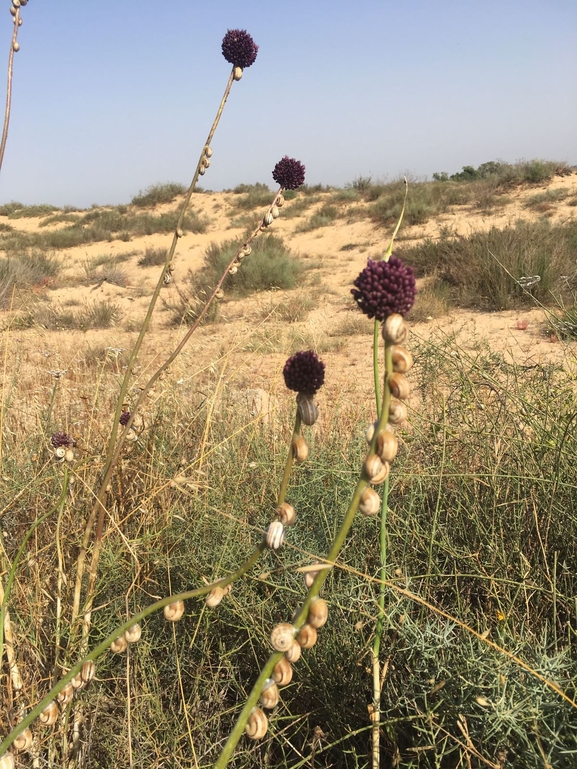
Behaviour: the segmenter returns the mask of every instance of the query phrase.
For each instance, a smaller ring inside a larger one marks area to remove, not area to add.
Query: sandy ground
[[[280,235],[295,253],[312,265],[302,286],[291,291],[268,292],[241,300],[223,300],[218,323],[200,328],[174,369],[176,378],[187,378],[225,355],[228,375],[241,385],[277,389],[281,364],[294,347],[315,347],[326,361],[334,392],[371,392],[371,324],[358,319],[350,298],[351,283],[369,258],[383,254],[391,234],[364,218],[341,216],[330,226],[302,233],[294,230],[330,197],[329,193],[300,217],[278,217],[269,230]],[[129,240],[90,244],[58,253],[64,267],[54,286],[38,287],[29,301],[50,301],[52,306],[75,309],[87,303],[109,299],[119,304],[123,317],[116,328],[87,332],[49,331],[39,326],[23,330],[8,330],[9,313],[1,315],[8,369],[16,351],[19,359],[41,371],[82,369],[91,350],[108,348],[111,359],[132,345],[161,268],[144,268],[136,264],[147,247],[167,249],[173,235],[153,235]],[[474,350],[482,341],[525,365],[547,360],[575,367],[576,346],[563,344],[544,334],[544,313],[537,308],[524,312],[477,313],[459,310],[429,322],[412,324],[413,337],[426,339],[437,333],[455,335],[463,349]],[[232,193],[204,193],[192,196],[193,210],[210,222],[205,234],[186,233],[178,242],[173,283],[163,288],[141,362],[145,370],[164,359],[184,330],[169,326],[166,305],[178,299],[178,290],[190,270],[199,270],[206,247],[212,242],[242,238],[244,229],[231,226],[231,220],[244,213],[234,209],[236,196]],[[569,188],[569,198],[577,196],[577,172],[542,186],[520,187],[507,192],[508,203],[488,216],[469,206],[459,206],[422,226],[401,228],[401,238],[413,243],[423,238],[437,238],[444,228],[462,235],[543,215],[523,206],[526,199],[545,189]],[[86,268],[96,257],[117,260],[128,281],[123,287],[106,282],[86,284]],[[306,302],[312,306],[304,321],[289,324],[275,318],[275,307],[284,302]],[[577,207],[560,200],[546,213],[552,221],[567,221],[577,216]],[[1,219],[17,229],[29,232],[39,230],[41,219]],[[176,203],[153,208],[154,215],[174,208]],[[352,318],[356,324],[352,334],[345,334],[343,329]],[[262,211],[252,212],[256,225]],[[358,210],[359,203],[350,203],[351,211]]]

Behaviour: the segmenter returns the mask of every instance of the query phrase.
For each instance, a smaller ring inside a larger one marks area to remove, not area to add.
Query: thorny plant
[[[242,268],[242,259],[250,255],[252,241],[279,216],[284,190],[294,190],[304,182],[304,165],[286,156],[274,167],[273,178],[280,186],[262,220],[240,246],[214,288],[198,318],[165,361],[142,388],[134,402],[129,402],[129,385],[162,285],[172,280],[177,244],[183,234],[181,226],[198,177],[210,166],[211,142],[232,86],[255,60],[258,48],[244,30],[229,30],[222,43],[223,55],[233,66],[217,115],[204,146],[140,334],[131,353],[118,398],[100,481],[94,493],[95,501],[87,519],[77,569],[70,624],[65,633],[61,593],[65,577],[63,554],[58,550],[53,671],[50,678],[57,683],[34,705],[28,702],[14,651],[17,644],[7,607],[19,564],[29,540],[43,523],[56,515],[56,541],[67,502],[74,459],[74,438],[62,430],[51,434],[54,461],[62,468],[61,489],[57,504],[31,524],[11,564],[5,554],[7,578],[2,584],[2,612],[0,616],[0,660],[5,647],[13,695],[13,727],[0,745],[1,769],[14,767],[11,745],[38,761],[38,750],[31,725],[53,726],[61,716],[65,730],[72,725],[76,740],[81,723],[74,709],[75,694],[90,682],[95,672],[95,661],[108,650],[120,654],[141,639],[141,621],[162,608],[167,621],[176,622],[184,615],[184,600],[205,596],[207,607],[216,607],[230,592],[233,582],[248,573],[265,549],[278,550],[284,544],[286,528],[296,523],[296,510],[286,499],[293,464],[306,461],[309,451],[301,425],[313,426],[319,413],[314,397],[324,381],[325,366],[312,350],[299,352],[287,360],[283,373],[287,387],[297,393],[295,422],[272,521],[252,554],[233,573],[208,585],[164,597],[134,614],[88,652],[99,563],[111,483],[119,461],[139,439],[146,426],[141,414],[145,396],[183,349],[212,302],[220,296],[226,276]],[[385,586],[472,633],[480,641],[496,649],[573,705],[577,706],[555,683],[459,620],[424,599],[387,581],[386,551],[388,478],[391,464],[397,455],[398,441],[394,429],[405,421],[409,385],[405,375],[412,366],[412,354],[403,346],[408,334],[403,317],[411,308],[416,294],[414,272],[392,253],[392,241],[383,261],[370,261],[355,281],[352,293],[361,311],[375,320],[374,361],[377,419],[367,432],[368,449],[343,520],[324,559],[302,568],[308,591],[291,619],[274,626],[269,639],[274,650],[262,668],[214,767],[221,769],[227,766],[244,731],[252,740],[264,737],[269,723],[263,709],[274,709],[279,701],[279,688],[292,681],[293,667],[303,651],[312,647],[328,617],[328,604],[319,594],[330,572],[339,567],[339,555],[359,509],[365,516],[381,513],[381,539],[378,620],[373,647],[372,760],[375,769],[380,765],[380,698],[388,663],[380,665],[380,646],[383,635]],[[469,741],[465,719],[460,724],[466,753],[490,765]],[[384,339],[384,377],[379,377],[379,335]],[[87,584],[84,590],[86,560],[92,544]],[[382,501],[373,487],[385,484]],[[14,0],[15,18],[24,2]],[[70,759],[69,750],[63,746],[61,759]],[[81,613],[82,639],[77,638]]]

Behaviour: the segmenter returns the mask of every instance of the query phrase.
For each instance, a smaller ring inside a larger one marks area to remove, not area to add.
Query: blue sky
[[[285,153],[307,165],[307,182],[342,186],[360,175],[389,180],[405,172],[421,177],[495,159],[510,161],[539,157],[576,163],[577,111],[574,76],[577,71],[577,3],[573,0],[409,0],[394,3],[376,0],[290,0],[283,2],[247,0],[28,0],[19,37],[21,48],[15,57],[13,110],[7,149],[0,180],[0,201],[45,202],[83,206],[125,202],[149,184],[173,180],[188,184],[230,72],[219,46],[228,28],[246,28],[259,46],[258,59],[234,86],[213,143],[214,157],[201,185],[216,190],[259,181],[272,185],[271,170]],[[0,19],[0,50],[8,55],[12,26],[7,9]]]

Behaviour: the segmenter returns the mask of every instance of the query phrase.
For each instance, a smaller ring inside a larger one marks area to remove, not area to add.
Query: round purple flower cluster
[[[67,447],[71,447],[75,444],[73,438],[64,432],[55,432],[51,437],[51,443],[54,448]]]
[[[305,177],[305,166],[298,160],[284,156],[275,166],[272,173],[273,180],[279,184],[283,188],[289,190],[294,190],[304,183]]]
[[[397,313],[403,316],[407,314],[413,305],[416,294],[416,288],[413,268],[405,266],[404,261],[392,254],[388,261],[376,261],[369,259],[367,266],[359,275],[354,282],[355,287],[351,292],[360,309],[370,318],[375,318],[382,322],[391,314]]]
[[[250,34],[245,30],[235,29],[233,30],[228,30],[222,41],[222,52],[225,59],[234,66],[245,68],[251,66],[255,61],[257,56],[258,48]]]
[[[324,383],[325,369],[325,365],[312,350],[298,352],[287,360],[283,370],[283,374],[286,386],[291,390],[313,396]]]
[[[125,412],[122,412],[119,418],[119,422],[122,426],[126,426],[132,414],[128,411],[123,411]]]

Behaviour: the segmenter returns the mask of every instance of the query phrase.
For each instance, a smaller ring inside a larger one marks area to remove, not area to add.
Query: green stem
[[[373,366],[374,384],[377,418],[380,418],[381,412],[381,391],[380,393],[381,386],[379,372],[379,347],[380,327],[380,323],[376,318],[374,322],[373,339]]]
[[[230,575],[206,586],[174,595],[168,596],[155,602],[136,614],[119,626],[110,635],[72,667],[52,688],[46,695],[18,724],[7,736],[0,745],[0,757],[2,757],[16,738],[39,716],[42,711],[64,688],[81,670],[84,663],[96,659],[109,649],[111,643],[121,636],[125,631],[151,614],[174,602],[187,600],[207,594],[216,586],[224,587],[245,574],[258,560],[265,546],[261,543],[242,566]]]
[[[12,564],[9,572],[4,594],[0,608],[0,666],[2,662],[4,649],[4,627],[5,615],[9,598],[19,562],[27,543],[37,527],[63,506],[66,498],[68,486],[68,476],[66,472],[60,496],[58,502],[44,515],[39,518],[30,526],[23,539]]]
[[[284,472],[278,496],[278,505],[281,505],[285,500],[286,493],[294,460],[294,455],[292,445],[292,439],[291,444],[285,465]],[[293,432],[293,438],[300,434],[301,419],[298,405],[295,420],[295,424]]]

